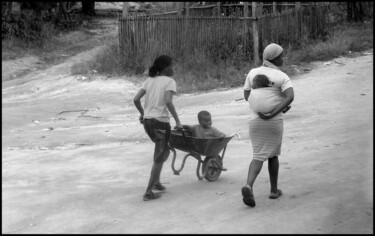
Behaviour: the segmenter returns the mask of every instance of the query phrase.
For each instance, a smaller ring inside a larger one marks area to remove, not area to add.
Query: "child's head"
[[[206,129],[211,127],[212,123],[211,118],[211,114],[207,111],[203,110],[198,113],[198,119],[199,123],[202,127]]]
[[[154,63],[153,64],[149,69],[149,75],[150,77],[154,77],[161,74],[168,76],[172,76],[173,75],[172,62],[172,58],[166,55],[162,55],[155,59]]]
[[[254,77],[253,82],[252,88],[254,89],[259,88],[268,87],[270,86],[270,82],[267,76],[266,76],[262,74],[259,74]]]

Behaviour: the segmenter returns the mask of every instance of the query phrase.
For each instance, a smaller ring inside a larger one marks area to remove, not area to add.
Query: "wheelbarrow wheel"
[[[213,181],[217,180],[221,173],[222,169],[221,170],[222,164],[222,158],[221,160],[220,156],[212,156],[210,157],[206,157],[203,163],[202,168],[203,177],[209,181]]]

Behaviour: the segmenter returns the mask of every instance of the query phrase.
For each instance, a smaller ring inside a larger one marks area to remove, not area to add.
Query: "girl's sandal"
[[[280,197],[281,195],[282,197],[282,192],[279,188],[277,191],[277,193],[273,193],[271,192],[269,196],[270,199],[276,199]]]

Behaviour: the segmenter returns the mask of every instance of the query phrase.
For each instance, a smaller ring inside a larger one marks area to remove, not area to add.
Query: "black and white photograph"
[[[374,171],[373,148],[374,107],[373,38],[373,2],[352,1],[324,2],[182,2],[4,1],[2,8],[2,234],[373,234]]]

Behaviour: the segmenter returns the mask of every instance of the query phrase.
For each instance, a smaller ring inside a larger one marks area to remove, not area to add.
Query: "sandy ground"
[[[228,145],[224,158],[224,166],[229,170],[222,173],[216,182],[198,181],[195,172],[197,161],[189,157],[180,175],[173,175],[170,157],[163,168],[161,180],[168,188],[159,200],[147,202],[142,200],[149,176],[152,163],[153,145],[138,122],[138,113],[131,100],[141,85],[128,82],[122,78],[108,79],[97,76],[95,80],[89,81],[70,74],[70,67],[74,62],[93,54],[97,49],[80,54],[61,64],[42,71],[35,71],[21,78],[9,80],[2,83],[2,233],[207,233],[220,234],[225,233],[246,234],[265,233],[340,234],[358,233],[373,234],[373,50],[354,57],[343,57],[327,62],[316,62],[309,73],[292,78],[296,97],[290,111],[284,115],[284,133],[279,175],[279,186],[285,195],[276,200],[267,199],[270,188],[266,163],[253,187],[257,205],[254,209],[243,204],[240,188],[245,184],[249,164],[252,157],[252,149],[248,133],[248,104],[243,100],[236,101],[244,95],[242,88],[188,95],[180,94],[173,100],[183,124],[196,124],[196,114],[203,109],[209,110],[213,118],[213,125],[228,134],[238,133],[242,138],[233,138]],[[186,153],[177,151],[177,167]]]

